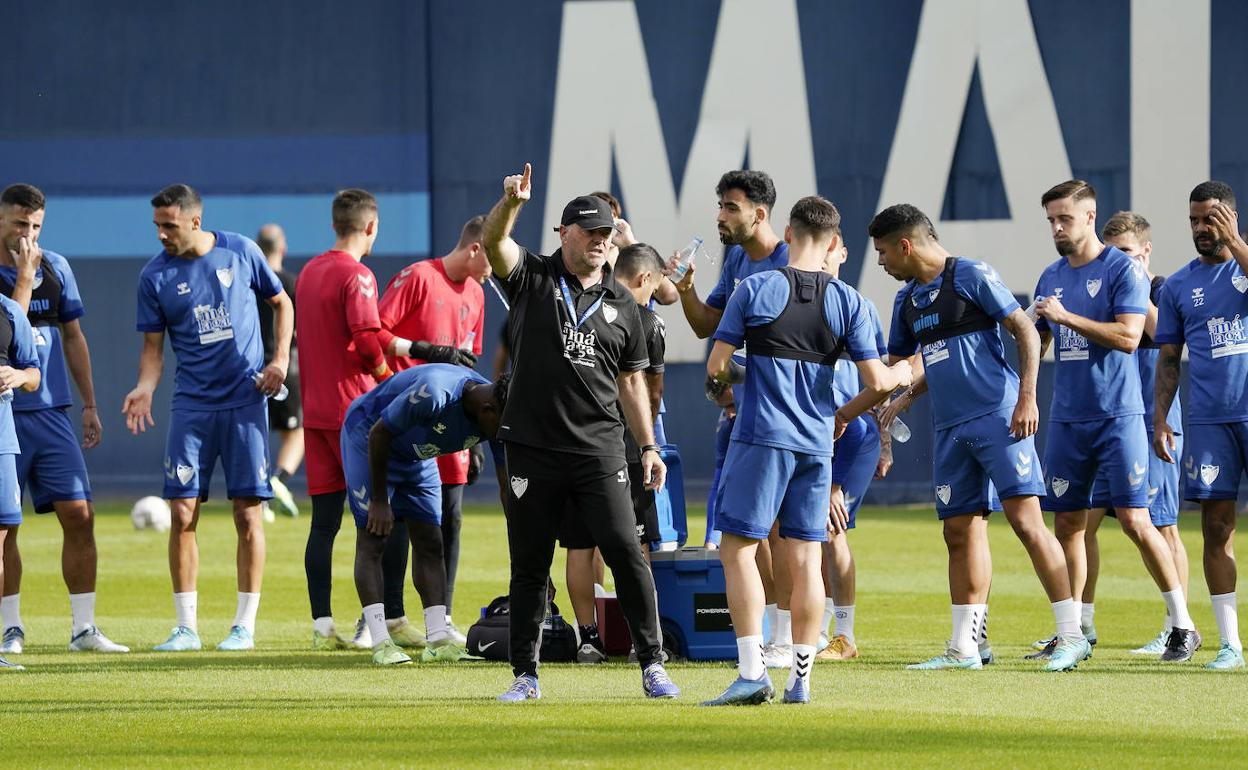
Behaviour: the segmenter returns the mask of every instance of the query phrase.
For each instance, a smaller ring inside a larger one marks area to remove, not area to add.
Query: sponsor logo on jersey
[[[514,495],[517,499],[521,498],[528,488],[529,484],[529,480],[525,478],[510,476],[510,485]]]
[[[564,345],[564,355],[573,365],[595,368],[597,360],[597,345],[598,341],[597,332],[586,325],[577,330],[570,321],[565,320],[562,325]]]
[[[1200,469],[1200,478],[1205,486],[1210,486],[1218,477],[1220,473],[1220,466],[1208,464],[1201,464]]]
[[[923,345],[922,348],[923,361],[926,366],[930,366],[948,359],[950,355],[946,340],[937,340],[937,341]]]
[[[194,307],[193,314],[201,344],[211,344],[234,338],[231,319],[224,300],[216,307],[209,305],[198,305]]]
[[[913,332],[917,334],[927,329],[936,327],[940,321],[939,313],[930,313],[919,317],[913,325]]]
[[[1059,326],[1059,338],[1058,361],[1074,361],[1089,360],[1089,344],[1087,338],[1071,328],[1064,326]]]
[[[1248,333],[1240,316],[1236,316],[1229,320],[1221,316],[1210,318],[1207,322],[1207,327],[1212,358],[1216,359],[1232,355],[1238,355],[1248,352]]]

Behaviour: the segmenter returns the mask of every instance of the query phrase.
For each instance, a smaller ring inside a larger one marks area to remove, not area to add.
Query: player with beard
[[[1162,345],[1157,367],[1154,451],[1163,461],[1176,462],[1175,426],[1166,417],[1180,380],[1180,359],[1184,343],[1189,347],[1190,394],[1188,398],[1184,498],[1200,502],[1204,543],[1204,570],[1221,642],[1218,654],[1206,667],[1217,670],[1242,669],[1245,665],[1237,618],[1236,586],[1237,574],[1232,542],[1236,524],[1235,498],[1248,454],[1248,330],[1243,319],[1248,316],[1248,245],[1239,233],[1235,196],[1229,185],[1211,180],[1196,186],[1189,196],[1189,221],[1198,257],[1173,274],[1164,285],[1159,305],[1156,340]],[[1166,653],[1178,646],[1173,632]]]
[[[1056,369],[1044,463],[1048,476],[1045,509],[1055,512],[1055,531],[1064,548],[1072,592],[1081,598],[1086,578],[1085,533],[1096,473],[1104,468],[1110,500],[1124,533],[1137,545],[1147,569],[1161,592],[1173,624],[1162,661],[1188,661],[1200,644],[1168,546],[1148,516],[1148,447],[1139,371],[1133,356],[1141,339],[1148,307],[1148,283],[1139,264],[1116,248],[1102,245],[1095,231],[1095,190],[1083,180],[1072,180],[1054,186],[1041,197],[1059,258],[1041,274],[1035,290],[1037,323],[1045,350],[1057,337]],[[1051,644],[1031,658],[1051,656],[1059,644]],[[1169,402],[1158,401],[1158,408],[1169,409]]]

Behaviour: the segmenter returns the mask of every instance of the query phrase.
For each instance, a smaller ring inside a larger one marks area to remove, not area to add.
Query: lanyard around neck
[[[562,297],[570,319],[574,325],[574,330],[578,330],[599,308],[604,303],[605,292],[597,298],[591,306],[578,318],[576,312],[576,305],[567,284],[564,276],[560,275],[559,280]]]

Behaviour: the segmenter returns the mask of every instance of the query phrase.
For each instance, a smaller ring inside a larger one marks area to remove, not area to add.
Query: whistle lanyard
[[[559,278],[561,293],[570,318],[574,325],[574,330],[578,330],[599,308],[603,303],[605,292],[599,296],[589,308],[578,319],[576,313],[576,305],[565,279],[562,275]]]

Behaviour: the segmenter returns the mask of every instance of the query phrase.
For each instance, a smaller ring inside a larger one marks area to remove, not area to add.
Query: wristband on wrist
[[[640,447],[640,452],[643,454],[648,451],[653,451],[657,453],[661,453],[661,447],[656,444],[648,444]]]

